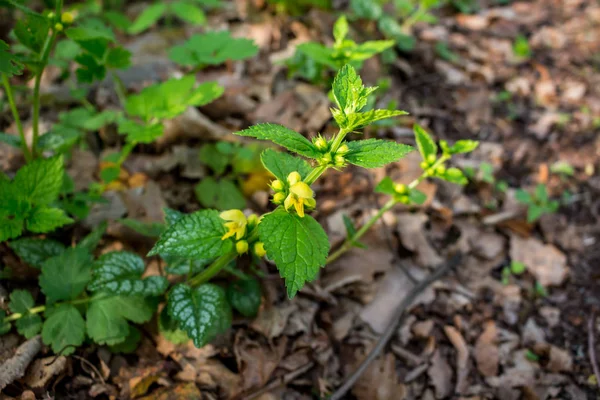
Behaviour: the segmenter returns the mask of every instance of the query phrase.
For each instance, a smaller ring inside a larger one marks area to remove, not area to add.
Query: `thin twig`
[[[89,366],[98,376],[98,377],[103,385],[107,384],[106,383],[102,375],[95,365],[94,367],[94,365],[91,362],[84,358],[80,356],[74,355],[71,356],[79,360]]]
[[[595,314],[593,310],[588,322],[588,348],[590,360],[594,374],[596,378],[597,384],[600,390],[600,370],[598,366],[596,355],[595,346],[594,334],[595,328]]]
[[[390,323],[372,350],[359,366],[346,380],[342,386],[333,393],[329,400],[339,400],[343,398],[369,366],[378,356],[396,331],[396,327],[403,323],[406,315],[405,311],[422,292],[430,285],[445,275],[445,274],[458,265],[462,257],[461,253],[457,253],[449,260],[440,266],[426,278],[422,280],[406,295],[401,303],[395,311]]]
[[[255,398],[265,393],[269,392],[289,383],[312,368],[314,366],[314,362],[310,362],[302,366],[297,369],[286,374],[272,381],[265,386],[254,392],[242,397],[243,400],[250,400]]]

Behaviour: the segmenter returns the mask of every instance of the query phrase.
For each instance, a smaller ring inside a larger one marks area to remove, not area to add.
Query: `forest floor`
[[[487,6],[471,15],[442,11],[436,24],[415,26],[416,47],[387,66],[374,57],[366,63],[360,75],[372,86],[384,75],[392,80],[379,102],[394,101],[410,114],[393,125],[368,129],[364,134],[414,145],[411,127],[416,121],[441,140],[473,139],[482,142],[475,152],[455,161],[472,172],[470,183],[464,187],[438,181],[423,182],[419,188],[429,196],[426,204],[416,209],[397,206],[363,239],[368,249],[355,249],[322,270],[320,276],[290,301],[274,266],[265,265],[262,306],[256,319],[236,318],[228,333],[200,350],[190,344],[174,346],[156,333],[155,321],[144,325],[142,343],[133,355],[114,355],[104,347],[86,346],[54,366],[33,365],[23,380],[8,387],[5,395],[20,398],[43,398],[238,399],[324,399],[338,388],[371,350],[405,296],[423,278],[459,252],[463,257],[456,267],[419,294],[386,347],[345,397],[349,399],[597,399],[600,393],[593,358],[600,358],[600,318],[594,318],[600,304],[600,3],[593,0],[540,0]],[[198,80],[216,80],[226,88],[223,98],[174,120],[158,143],[137,148],[124,165],[132,178],[105,195],[109,202],[95,207],[87,219],[70,230],[74,242],[101,221],[132,217],[146,222],[161,221],[164,206],[188,212],[200,209],[193,187],[210,173],[197,157],[201,145],[216,140],[237,140],[230,133],[258,122],[276,122],[309,136],[333,131],[326,89],[287,76],[285,65],[277,62],[292,54],[295,45],[308,40],[330,43],[335,14],[314,9],[299,17],[274,13],[272,8],[238,0],[210,17],[210,27],[231,29],[235,36],[253,38],[261,49],[257,58],[199,72]],[[330,172],[317,184],[318,205],[314,215],[324,226],[334,247],[345,239],[344,214],[359,225],[386,201],[373,193],[373,186],[386,175],[406,184],[419,175],[419,155],[415,153],[384,169]],[[135,64],[122,76],[127,88],[133,91],[178,72],[165,53],[198,28],[156,29],[125,42]],[[119,144],[116,133],[107,128],[91,141],[90,150],[76,150],[68,168],[80,188],[97,179],[101,155]],[[551,197],[562,201],[559,210],[528,224],[526,207],[514,198],[518,189],[531,190],[543,183]],[[129,249],[145,256],[154,242],[117,222],[111,222],[100,250]],[[50,121],[71,102],[50,67],[44,79],[45,108],[41,119]],[[259,213],[269,210],[267,179],[259,174],[244,177],[242,186],[250,208]],[[21,287],[37,275],[5,246],[0,247],[1,262],[19,273]],[[18,151],[0,145],[0,167],[13,172],[24,163]],[[107,84],[93,90],[93,104],[108,109],[117,99]],[[516,58],[512,45],[519,34],[529,38],[531,56]],[[373,36],[373,25],[356,21],[352,29],[365,39]],[[503,270],[515,260],[527,266],[524,274],[503,275]],[[18,342],[3,340],[2,352],[10,351]],[[448,53],[435,48],[438,41],[446,41]]]

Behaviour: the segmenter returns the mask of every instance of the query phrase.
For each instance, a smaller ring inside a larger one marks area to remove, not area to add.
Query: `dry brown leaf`
[[[397,226],[403,246],[416,253],[416,262],[420,265],[426,267],[436,266],[442,262],[442,258],[438,254],[428,240],[424,231],[424,224],[428,221],[428,217],[423,214],[402,214],[398,216],[398,222]]]
[[[499,351],[497,343],[497,329],[494,321],[488,321],[485,326],[483,331],[477,340],[475,346],[475,358],[477,362],[477,366],[480,372],[484,376],[496,376],[498,373],[499,355]]]
[[[398,375],[396,372],[396,364],[393,354],[389,353],[374,361],[364,373],[357,381],[351,391],[358,400],[401,400],[405,398],[406,394],[406,389],[404,385],[398,381]]]
[[[414,287],[414,283],[398,268],[394,268],[384,275],[380,285],[377,290],[373,301],[366,305],[359,314],[360,318],[370,326],[376,333],[382,333],[389,324],[396,309],[402,301],[405,294],[409,292]],[[411,306],[418,304],[428,304],[433,301],[435,297],[435,293],[433,287],[428,287],[415,299]],[[417,280],[421,278],[425,275],[422,270],[414,268],[410,271]]]
[[[437,399],[441,399],[446,398],[451,395],[453,389],[452,380],[452,370],[445,358],[441,354],[440,350],[437,348],[431,359],[431,364],[427,371],[430,379],[435,390],[435,395]]]
[[[546,367],[549,371],[554,372],[572,372],[573,368],[573,360],[571,354],[567,351],[559,348],[555,346],[551,346],[549,354],[549,361]]]
[[[290,316],[294,312],[298,310],[298,307],[295,303],[289,302],[270,307],[264,307],[260,309],[257,318],[251,323],[250,327],[254,330],[261,333],[270,340],[281,335],[286,327]]]
[[[465,393],[469,386],[469,384],[467,379],[469,374],[469,351],[465,340],[459,330],[452,326],[445,326],[444,329],[446,335],[457,351],[456,366],[457,379],[455,393]]]
[[[45,387],[53,376],[61,374],[66,369],[67,359],[63,356],[56,358],[53,356],[35,360],[31,367],[29,368],[25,379],[25,383],[32,388],[41,388]]]
[[[525,239],[519,236],[512,234],[510,242],[510,254],[511,260],[521,262],[526,266],[528,271],[534,275],[539,283],[544,286],[555,285],[561,285],[566,278],[569,272],[566,256],[562,252],[552,245],[546,245],[534,238]]]
[[[202,388],[218,391],[221,396],[226,399],[233,398],[241,392],[241,376],[233,372],[219,361],[214,359],[210,359],[205,362],[195,365],[198,374],[196,383]]]
[[[287,342],[287,337],[283,337],[274,344],[264,344],[259,341],[252,340],[247,336],[246,332],[242,330],[236,336],[234,347],[234,351],[239,372],[242,378],[242,387],[244,391],[255,389],[262,387],[268,382],[272,374],[279,364],[284,355]]]
[[[182,383],[171,387],[167,387],[161,388],[146,396],[140,398],[137,400],[197,400],[203,398],[202,394],[199,390],[194,383]]]

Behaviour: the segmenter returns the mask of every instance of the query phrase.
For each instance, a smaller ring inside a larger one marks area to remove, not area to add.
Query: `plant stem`
[[[346,136],[349,132],[344,130],[345,129],[340,129],[340,130],[337,135],[336,135],[332,141],[331,150],[332,153],[335,154],[341,145],[342,142]]]
[[[115,91],[119,100],[121,107],[125,108],[126,100],[126,89],[124,84],[121,78],[120,78],[116,72],[112,71],[112,76],[114,81],[115,87]]]
[[[37,314],[43,312],[48,308],[45,304],[40,306],[34,307],[28,310],[27,313],[15,313],[8,316],[4,318],[2,322],[4,323],[17,320],[27,315],[32,314]],[[66,301],[55,303],[56,306],[66,304],[74,305],[83,304],[87,303],[93,300],[98,300],[110,297],[110,295],[100,295],[95,297],[94,296],[77,299],[69,301]]]
[[[218,273],[226,266],[232,261],[236,258],[237,254],[235,250],[221,256],[214,261],[210,266],[200,273],[188,281],[189,286],[194,287],[199,286],[199,285],[208,281]]]
[[[2,74],[2,81],[12,114],[16,124],[21,140],[21,145],[25,158],[27,162],[31,161],[32,156],[27,144],[25,137],[24,131],[20,117],[18,111],[10,83],[8,78],[6,74]]]
[[[33,96],[33,107],[32,118],[33,132],[32,147],[31,152],[34,159],[37,154],[37,149],[36,151],[39,135],[39,125],[40,103],[40,88],[42,75],[45,68],[48,63],[49,56],[58,36],[58,31],[52,27],[52,32],[50,37],[45,44],[42,51],[39,68],[36,72]],[[63,0],[57,0],[56,5],[56,14],[59,18],[62,13]]]
[[[327,165],[319,165],[318,167],[314,168],[304,180],[304,182],[310,186],[311,185],[330,167]]]
[[[347,239],[340,247],[327,258],[326,265],[334,261],[347,251],[352,248],[357,241],[383,216],[383,214],[393,208],[398,202],[393,196],[386,204],[357,231],[352,237]],[[413,189],[417,186],[430,175],[427,171],[434,171],[437,167],[441,165],[451,157],[443,155],[416,179],[411,182],[408,186],[409,189]]]

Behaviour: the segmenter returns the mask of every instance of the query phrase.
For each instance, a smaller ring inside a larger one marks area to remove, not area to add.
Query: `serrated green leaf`
[[[18,59],[18,58],[9,51],[10,47],[6,42],[0,40],[0,74],[4,74],[8,77],[21,74],[23,69],[23,65]]]
[[[232,307],[245,317],[251,318],[257,315],[261,302],[261,286],[257,279],[245,279],[239,280],[229,285],[226,292],[228,300]]]
[[[179,18],[183,20],[192,24],[199,25],[206,23],[206,16],[202,9],[196,5],[186,1],[178,1],[171,3],[170,8],[171,12]]]
[[[86,236],[78,243],[77,247],[86,249],[90,253],[94,251],[97,247],[99,243],[107,229],[108,224],[105,220],[95,228]]]
[[[176,63],[182,65],[195,67],[207,65],[216,65],[221,64],[228,60],[241,60],[253,57],[258,53],[258,48],[251,39],[233,38],[229,31],[216,31],[203,34],[195,34],[184,44],[172,48],[169,54],[169,58]]]
[[[302,288],[305,282],[314,280],[317,276],[320,267],[325,265],[330,246],[327,236],[320,224],[309,215],[302,218],[295,214],[291,214],[280,208],[270,213],[265,215],[258,226],[260,239],[263,243],[268,257],[275,262],[281,276],[285,279],[288,295],[291,299]]]
[[[349,163],[366,168],[376,168],[381,167],[389,163],[397,161],[407,155],[407,154],[414,149],[410,146],[390,141],[375,139],[368,139],[349,142],[347,143],[349,151],[344,157]]]
[[[150,124],[152,125],[139,124],[131,120],[123,119],[118,123],[118,133],[126,135],[128,143],[143,143],[150,144],[163,135],[164,131],[164,126],[160,123]]]
[[[532,223],[539,219],[546,211],[544,208],[538,205],[533,204],[528,207],[527,214],[527,221],[528,223]]]
[[[153,25],[163,16],[167,9],[167,3],[156,3],[147,7],[146,7],[129,28],[127,33],[134,35],[140,33],[144,31]]]
[[[351,52],[351,54],[349,58],[349,62],[353,62],[354,64],[359,63],[358,65],[362,65],[362,62],[394,46],[395,41],[391,40],[378,40],[374,41],[368,41],[356,46]]]
[[[127,337],[121,342],[117,344],[109,346],[111,352],[116,353],[124,353],[126,354],[133,353],[137,348],[141,339],[141,331],[134,326],[129,326],[128,330],[129,330]]]
[[[515,199],[519,202],[525,204],[530,204],[534,201],[532,197],[529,193],[522,189],[518,189],[515,193]]]
[[[86,249],[80,248],[69,248],[61,254],[51,258],[44,262],[42,266],[39,281],[42,292],[46,295],[48,304],[62,300],[70,300],[75,298],[81,294],[87,285],[91,278],[91,267],[92,257]]]
[[[262,124],[256,124],[245,130],[234,133],[241,136],[247,136],[262,140],[269,140],[291,151],[309,158],[320,158],[320,153],[314,144],[300,134],[292,130],[280,125],[268,123],[264,123]]]
[[[2,132],[0,132],[0,142],[4,143],[11,146],[15,148],[21,148],[22,146],[22,141],[20,137],[18,136]]]
[[[390,177],[386,176],[379,183],[375,188],[375,192],[380,193],[391,195],[393,195],[397,194],[395,190],[395,183]]]
[[[229,149],[222,149],[226,151],[220,151],[224,146],[219,145],[224,142],[219,142],[216,144],[212,144],[212,143],[202,146],[199,153],[200,161],[211,169],[216,175],[220,175],[224,173],[226,169],[226,167],[230,164],[232,155]]]
[[[163,233],[165,229],[165,225],[160,222],[146,222],[131,218],[125,218],[118,221],[123,225],[144,236],[155,238],[157,238]]]
[[[7,218],[4,216],[0,215],[0,242],[7,240],[16,238],[21,235],[23,231],[23,227],[24,221],[22,218]]]
[[[346,37],[348,33],[349,29],[347,18],[343,15],[336,20],[333,29],[333,36],[335,40],[336,44],[341,44]]]
[[[11,330],[11,326],[10,322],[3,322],[6,317],[6,313],[4,310],[0,309],[0,335],[3,335],[7,333]]]
[[[204,207],[222,210],[233,209],[243,209],[246,205],[246,200],[242,193],[235,183],[229,179],[224,178],[219,180],[218,181],[211,177],[205,177],[195,188],[195,193],[198,200]]]
[[[67,216],[64,210],[57,208],[52,208],[44,206],[40,206],[33,209],[30,215],[26,219],[26,225],[28,230],[37,233],[43,233],[50,232],[60,227],[73,222],[73,219]]]
[[[50,28],[49,21],[44,17],[40,15],[31,13],[27,13],[22,17],[17,19],[14,30],[15,35],[21,44],[38,54],[40,53],[48,36],[49,28]]]
[[[415,204],[420,205],[424,204],[427,199],[427,195],[424,193],[416,189],[411,189],[409,193],[409,198],[411,202],[411,203]]]
[[[84,136],[84,132],[74,128],[63,126],[58,124],[53,126],[51,130],[40,137],[37,145],[38,151],[51,151],[62,154],[66,152],[71,148]]]
[[[332,90],[335,101],[339,109],[347,116],[363,108],[366,103],[366,89],[363,85],[361,77],[357,73],[352,65],[346,64],[339,70],[334,79]]]
[[[160,314],[158,321],[158,326],[160,334],[166,339],[172,343],[176,344],[182,344],[188,342],[190,339],[185,331],[181,330],[176,320],[171,317],[168,312],[168,307],[165,307]]]
[[[162,83],[153,85],[145,88],[138,94],[127,97],[126,107],[127,113],[133,116],[138,116],[149,122],[152,118],[162,119],[170,119],[184,112],[188,106],[201,106],[209,103],[222,95],[225,89],[215,82],[205,82],[199,85],[195,88],[196,83],[194,75],[188,75],[179,79],[175,78],[170,79]]]
[[[437,156],[437,146],[431,136],[419,125],[415,124],[413,127],[415,137],[419,151],[423,159],[426,160],[429,155]]]
[[[18,313],[23,314],[27,313],[29,309],[35,305],[35,302],[31,293],[25,290],[15,290],[10,294],[9,301],[9,308],[12,313]]]
[[[442,175],[440,175],[436,174],[435,176],[444,180],[461,185],[465,185],[468,183],[468,179],[466,178],[461,170],[457,168],[450,168]]]
[[[170,316],[178,322],[180,328],[185,331],[193,341],[195,346],[199,348],[204,346],[219,334],[228,329],[231,323],[231,310],[226,298],[225,291],[218,286],[211,284],[205,284],[193,289],[184,284],[178,284],[170,292],[167,305]]]
[[[106,75],[106,67],[97,61],[95,57],[88,53],[84,53],[77,56],[75,60],[80,66],[76,71],[76,75],[78,82],[83,83],[91,83],[95,81],[100,81],[104,79]]]
[[[116,69],[124,69],[128,68],[131,64],[130,57],[131,59],[131,52],[120,46],[109,49],[105,61],[106,67]]]
[[[145,269],[145,265],[143,259],[137,255],[129,252],[121,251],[103,254],[93,265],[92,270],[92,279],[88,286],[88,290],[95,292],[102,291],[110,294],[144,296],[155,296],[164,293],[168,286],[168,281],[163,276],[151,276],[141,280],[141,277]]]
[[[339,126],[345,129],[345,130],[350,131],[364,127],[374,122],[398,116],[407,115],[407,112],[399,110],[390,110],[378,109],[365,112],[357,112],[347,115],[345,119]],[[340,123],[337,118],[336,122]]]
[[[106,41],[115,42],[115,36],[113,31],[100,20],[96,18],[86,18],[83,22],[78,24],[78,26],[66,29],[65,32],[68,38],[77,42],[82,42],[101,39]]]
[[[324,46],[319,43],[311,42],[306,42],[298,45],[296,49],[297,53],[306,56],[310,60],[337,70],[339,68],[338,61],[334,57],[334,50],[330,48]]]
[[[157,306],[150,301],[141,297],[135,296],[113,296],[106,298],[100,298],[91,302],[86,314],[86,326],[88,335],[98,344],[102,344],[115,345],[126,340],[130,330],[128,320],[135,323],[144,323],[151,319]]]
[[[109,10],[103,9],[103,17],[114,27],[123,32],[127,31],[132,23],[129,19],[124,13],[114,10]]]
[[[15,322],[15,325],[19,334],[23,335],[26,339],[30,339],[39,333],[42,328],[42,320],[40,316],[36,314],[30,314],[22,317]]]
[[[360,18],[363,18],[375,21],[379,19],[382,16],[383,12],[381,5],[378,2],[370,0],[350,0],[350,7],[354,14]]]
[[[479,143],[478,141],[470,140],[460,140],[456,142],[448,149],[449,154],[469,153],[476,149],[478,147]]]
[[[35,268],[41,268],[42,264],[48,259],[58,255],[65,251],[65,247],[62,243],[49,239],[27,238],[23,238],[9,242],[9,247],[25,262],[29,265]]]
[[[45,344],[50,346],[55,353],[61,352],[61,354],[66,355],[72,354],[75,350],[73,346],[77,347],[84,343],[85,335],[85,321],[79,312],[73,305],[67,304],[62,304],[51,310],[42,328],[42,339]]]
[[[216,258],[231,251],[234,243],[230,240],[222,240],[221,237],[226,233],[226,229],[223,224],[224,222],[219,216],[218,212],[214,210],[201,210],[180,219],[166,230],[148,255],[150,256],[160,254],[175,256],[191,259],[207,259]]]
[[[302,177],[306,177],[310,172],[312,168],[305,160],[287,153],[276,151],[272,149],[267,149],[262,152],[261,157],[262,163],[267,170],[273,174],[276,178],[285,182],[288,175],[292,172],[297,171]]]
[[[172,209],[168,207],[163,207],[163,211],[165,215],[165,221],[167,226],[171,226],[186,215],[182,212],[177,210]]]
[[[60,192],[63,182],[64,171],[63,158],[61,155],[46,159],[39,159],[32,162],[19,169],[14,179],[13,184],[24,199],[38,205],[46,205],[56,200]]]

